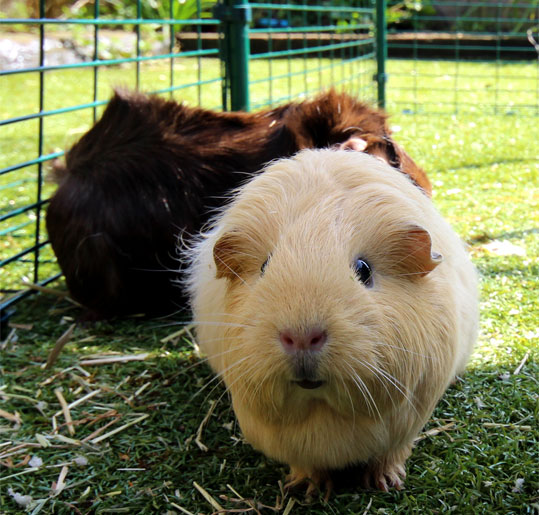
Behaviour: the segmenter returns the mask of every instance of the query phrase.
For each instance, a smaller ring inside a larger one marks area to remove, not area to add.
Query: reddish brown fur
[[[310,100],[256,113],[221,113],[187,106],[155,96],[124,92],[116,93],[99,121],[67,153],[65,167],[57,169],[58,189],[52,198],[47,213],[47,224],[50,240],[66,279],[71,295],[99,318],[141,312],[152,314],[171,312],[183,304],[183,293],[175,283],[180,266],[177,259],[178,236],[187,237],[198,232],[213,210],[223,205],[227,194],[273,159],[290,156],[302,148],[321,148],[336,145],[346,148],[350,138],[361,138],[367,143],[366,152],[380,156],[405,173],[419,186],[430,194],[430,185],[425,174],[390,137],[385,115],[346,95],[330,91]]]

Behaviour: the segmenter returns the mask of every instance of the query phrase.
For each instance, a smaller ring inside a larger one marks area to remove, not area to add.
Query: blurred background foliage
[[[506,32],[522,32],[530,22],[537,23],[538,11],[537,0],[498,0],[490,2],[471,0],[389,0],[386,14],[389,28],[398,30],[441,31],[460,31],[491,32],[499,30]],[[176,18],[185,19],[211,17],[212,8],[218,0],[142,0],[140,8],[141,18],[150,19]],[[95,9],[93,0],[47,0],[45,10],[45,18],[94,18]],[[18,18],[39,18],[39,0],[0,0],[0,16]],[[103,18],[132,19],[137,16],[137,2],[126,2],[122,0],[100,0],[99,16]],[[287,20],[292,27],[308,24],[327,23],[329,18],[339,23],[339,13],[328,13],[322,20],[317,13],[290,15]],[[283,16],[278,10],[265,11],[257,10],[253,23],[257,24],[258,18]],[[276,0],[273,4],[284,4],[309,5],[309,0]],[[340,5],[347,6],[357,5],[357,0],[341,0]],[[313,2],[313,5],[332,5],[328,0],[324,2]],[[212,26],[200,28],[204,30],[216,30]]]

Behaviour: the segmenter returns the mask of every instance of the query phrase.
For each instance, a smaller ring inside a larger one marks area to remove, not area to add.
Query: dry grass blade
[[[149,414],[145,414],[137,418],[99,437],[92,439],[89,443],[96,444],[133,425],[149,417]]]
[[[216,405],[216,401],[212,400],[210,403],[210,407],[206,415],[202,421],[197,431],[195,442],[200,449],[205,452],[208,452],[208,447],[203,444],[201,440],[203,429],[206,424],[211,416]]]
[[[65,487],[66,486],[65,481],[65,479],[67,475],[69,469],[67,465],[64,465],[61,470],[57,481],[53,485],[51,489],[51,494],[52,496],[56,496],[60,494]]]
[[[51,446],[50,442],[42,435],[36,432],[35,437],[38,442],[38,445],[43,448],[46,448]]]
[[[179,337],[189,332],[194,326],[194,324],[189,324],[181,329],[165,337],[160,340],[161,343],[166,343]]]
[[[128,403],[130,403],[137,397],[146,389],[151,385],[151,382],[147,382],[134,392],[127,400]]]
[[[68,291],[62,291],[43,286],[33,283],[28,282],[23,280],[24,285],[30,289],[36,291],[47,294],[55,296],[60,298],[64,298],[68,297]]]
[[[414,443],[416,443],[420,441],[425,439],[430,436],[434,436],[439,434],[456,428],[456,424],[453,422],[451,422],[443,426],[431,429],[425,432],[424,432],[417,437],[415,438]]]
[[[102,392],[100,391],[102,390],[98,389],[89,393],[81,398],[74,401],[67,406],[68,409],[71,409],[79,405],[93,397],[98,394]],[[63,412],[60,410],[54,414],[54,416],[58,416],[58,415]]]
[[[219,511],[224,511],[223,507],[221,507],[217,501],[201,486],[195,481],[193,481],[193,485],[213,508]]]
[[[116,415],[115,419],[109,422],[86,437],[82,439],[82,442],[86,442],[90,440],[91,440],[99,435],[109,427],[113,425],[120,420],[121,416],[120,415]]]
[[[58,339],[48,357],[47,362],[45,368],[47,369],[51,368],[56,361],[63,348],[66,344],[71,338],[74,330],[77,324],[72,324]]]
[[[504,428],[520,430],[525,431],[530,431],[532,430],[532,426],[528,425],[508,424],[498,423],[483,423],[483,426],[489,428]]]
[[[242,495],[237,492],[230,484],[225,485],[240,499],[242,500],[244,499]]]
[[[196,515],[191,512],[173,502],[170,502],[170,505],[178,510],[183,513],[187,515]]]
[[[524,357],[513,373],[513,375],[518,375],[521,371],[525,364],[530,354],[529,350],[525,355]]]
[[[97,358],[97,359],[82,360],[79,364],[84,366],[101,365],[119,363],[123,363],[131,361],[142,361],[146,359],[149,355],[149,353],[145,353],[141,354],[137,354],[118,356]]]
[[[368,504],[363,513],[363,515],[367,515],[368,512],[373,502],[373,498],[371,497]]]
[[[17,323],[11,322],[7,325],[11,328],[25,330],[31,330],[34,326],[34,324],[30,323]]]
[[[290,498],[285,509],[283,513],[283,515],[289,515],[295,503],[295,500],[292,498]]]
[[[0,409],[0,417],[4,418],[8,420],[17,424],[21,424],[21,420],[18,414],[12,414],[2,409]]]
[[[25,469],[24,471],[14,474],[2,477],[0,477],[0,482],[16,477],[30,473],[34,472],[40,469],[38,468],[40,467],[33,467],[31,468]]]
[[[63,396],[62,392],[62,388],[55,388],[54,392],[60,403],[65,420],[67,424],[68,430],[71,435],[75,435],[75,430],[69,407]]]
[[[61,442],[69,445],[78,446],[82,445],[82,442],[79,440],[70,438],[61,434],[56,434],[53,438]]]

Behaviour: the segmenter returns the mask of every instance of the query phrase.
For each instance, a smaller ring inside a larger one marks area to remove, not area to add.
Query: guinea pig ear
[[[411,279],[423,277],[432,271],[443,261],[443,257],[438,253],[432,251],[432,242],[429,232],[422,227],[414,224],[409,224],[398,236],[397,248],[394,256],[395,260],[394,264],[398,269],[399,273],[410,276]]]
[[[367,147],[367,142],[363,139],[354,135],[347,140],[340,144],[339,143],[338,149],[341,150],[364,151]]]
[[[241,258],[244,253],[245,239],[239,231],[230,231],[220,237],[214,246],[213,251],[214,260],[217,268],[216,278],[226,278],[231,280],[240,278],[243,271],[242,260]]]

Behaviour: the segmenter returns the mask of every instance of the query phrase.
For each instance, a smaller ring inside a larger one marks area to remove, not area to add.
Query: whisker
[[[345,383],[344,379],[340,374],[339,377],[343,385],[343,389],[344,389],[349,399],[352,411],[353,417],[353,426],[355,426],[355,408],[354,403],[349,390]]]
[[[223,380],[224,376],[224,374],[234,367],[236,366],[247,359],[248,359],[252,356],[246,356],[233,363],[228,367],[216,374],[214,378],[213,378],[189,399],[189,403],[190,402],[196,397],[212,383],[216,380],[219,379]]]
[[[352,367],[348,365],[352,373],[351,377],[353,382],[359,387],[358,388],[362,393],[364,398],[367,403],[367,407],[371,409],[368,410],[374,415],[374,408],[377,413],[380,420],[382,419],[381,414],[368,388],[364,382],[358,374],[354,371]],[[366,397],[365,392],[367,395]]]
[[[368,363],[364,362],[363,365],[364,365],[376,374],[376,370],[388,381],[400,392],[410,405],[417,415],[419,414],[414,404],[408,396],[407,393],[409,393],[406,387],[399,381],[393,376],[389,373],[380,368]],[[406,394],[400,387],[401,385],[407,392]]]
[[[215,256],[221,263],[222,264],[234,275],[250,290],[251,290],[251,288],[249,284],[236,272],[219,256],[216,254]]]
[[[220,326],[227,327],[250,328],[256,326],[253,324],[242,324],[231,322],[227,322],[204,320],[195,320],[197,321],[176,322],[172,322],[168,324],[162,324],[154,327],[160,328],[167,327],[197,325]]]
[[[377,345],[379,345],[397,349],[410,354],[433,360],[438,361],[438,358],[435,356],[418,353],[402,347],[388,344],[384,342],[377,342]]]

